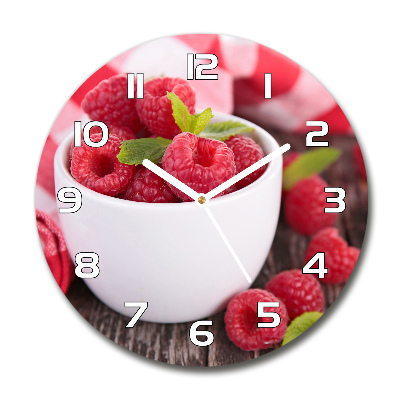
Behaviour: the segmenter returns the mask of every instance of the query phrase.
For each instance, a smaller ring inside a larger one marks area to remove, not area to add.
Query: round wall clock
[[[190,34],[157,39],[131,49],[102,66],[78,88],[58,115],[44,147],[37,175],[36,210],[38,230],[46,260],[63,293],[81,315],[102,334],[127,350],[157,361],[185,366],[221,366],[258,358],[284,346],[292,346],[304,331],[315,328],[344,288],[356,265],[365,233],[368,209],[366,172],[360,148],[352,128],[337,102],[318,81],[299,65],[272,49],[238,37],[209,34]]]

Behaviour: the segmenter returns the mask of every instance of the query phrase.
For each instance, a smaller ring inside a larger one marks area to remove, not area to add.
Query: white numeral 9
[[[268,317],[273,318],[273,321],[269,322],[258,322],[257,326],[260,328],[273,328],[277,327],[280,323],[281,319],[279,314],[275,312],[265,312],[264,309],[266,307],[279,307],[279,302],[259,302],[257,303],[258,311],[258,317]]]
[[[338,203],[338,207],[336,208],[324,208],[324,212],[327,213],[340,213],[345,210],[346,205],[344,201],[344,200],[346,193],[344,189],[339,187],[335,188],[325,188],[324,191],[328,193],[337,193],[339,197],[327,197],[326,200],[327,203]]]
[[[65,213],[73,213],[77,211],[81,208],[82,204],[82,195],[80,191],[76,188],[72,187],[62,187],[57,193],[57,198],[60,202],[70,204],[75,204],[71,207],[67,208],[59,208],[59,212],[60,214]],[[74,195],[69,197],[65,195],[68,193]]]
[[[98,266],[99,258],[98,254],[93,252],[81,252],[76,254],[75,259],[76,266],[75,271],[76,276],[84,279],[91,278],[96,278],[99,274],[100,271]],[[93,271],[89,272],[83,272],[83,268],[89,268]],[[83,258],[90,258],[90,261],[83,261]]]
[[[210,326],[212,325],[212,321],[197,321],[191,325],[189,333],[190,340],[197,346],[207,346],[213,343],[214,340],[214,336],[212,332],[206,331],[197,331],[197,327],[201,325],[205,325]],[[196,337],[201,335],[205,336],[208,338],[204,341],[199,341]]]
[[[319,126],[322,128],[321,131],[311,131],[307,133],[306,138],[306,146],[309,147],[328,147],[330,142],[326,141],[322,141],[314,142],[312,137],[316,136],[320,137],[325,136],[328,132],[329,128],[328,124],[324,121],[306,121],[306,125],[309,126]]]
[[[204,54],[196,53],[198,54],[188,53],[187,56],[187,80],[218,80],[218,74],[202,74],[202,70],[210,70],[215,69],[218,65],[218,59],[216,55],[207,53],[208,54]],[[194,59],[208,59],[212,62],[208,64],[200,64],[194,67]],[[193,73],[195,69],[195,79]]]

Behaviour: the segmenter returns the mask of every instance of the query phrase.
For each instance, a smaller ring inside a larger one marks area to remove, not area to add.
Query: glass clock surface
[[[190,34],[157,39],[131,49],[101,67],[75,91],[58,116],[45,143],[37,174],[36,207],[38,230],[46,260],[64,295],[88,322],[105,336],[128,350],[157,361],[186,366],[221,366],[258,358],[288,344],[322,318],[342,291],[356,265],[365,233],[368,207],[367,178],[361,150],[349,121],[336,101],[316,79],[300,66],[275,50],[238,37],[212,34]]]

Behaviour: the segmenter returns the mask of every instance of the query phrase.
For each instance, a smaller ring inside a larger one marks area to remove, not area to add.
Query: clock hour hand
[[[195,201],[197,201],[200,196],[198,193],[161,168],[149,160],[145,158],[142,163],[144,166],[163,179],[170,184],[176,187],[176,188],[184,193]]]
[[[231,186],[266,164],[279,156],[290,149],[290,144],[286,143],[278,149],[272,152],[247,168],[234,176],[220,185],[213,189],[205,195],[206,199],[208,200],[214,197],[230,187]]]

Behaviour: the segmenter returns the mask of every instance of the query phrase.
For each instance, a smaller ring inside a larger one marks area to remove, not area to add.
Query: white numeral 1
[[[273,318],[273,321],[269,322],[258,322],[257,326],[260,328],[273,328],[277,327],[280,323],[281,319],[279,314],[275,312],[265,312],[264,309],[266,307],[279,307],[279,302],[259,302],[257,303],[258,317],[268,317]]]
[[[272,74],[270,73],[265,73],[265,99],[271,99],[272,97]]]
[[[324,278],[324,275],[328,273],[328,269],[326,268],[325,267],[325,258],[324,260],[325,253],[321,252],[318,252],[311,258],[303,268],[302,271],[303,274],[318,274],[319,279],[320,278]],[[318,268],[311,268],[317,261],[318,263]]]
[[[60,202],[68,204],[75,204],[71,207],[67,208],[59,208],[59,212],[60,214],[65,213],[73,213],[77,211],[81,208],[82,204],[82,195],[80,191],[76,188],[72,187],[62,187],[57,193],[57,198]],[[66,193],[73,195],[74,196],[66,196]]]
[[[338,203],[338,207],[336,208],[324,208],[324,212],[327,213],[340,213],[344,211],[346,206],[344,200],[346,193],[344,189],[339,187],[335,188],[332,188],[328,187],[323,190],[327,193],[337,193],[339,197],[327,197],[326,200],[327,203]]]
[[[98,254],[93,252],[81,252],[76,254],[75,259],[76,266],[75,271],[76,276],[86,279],[91,278],[95,278],[98,276],[100,271],[98,266],[99,258]],[[92,272],[83,272],[83,268],[90,268]],[[90,258],[90,261],[83,261],[83,258]]]
[[[205,54],[199,53],[194,54],[189,52],[187,55],[187,80],[218,80],[218,74],[202,74],[202,70],[210,70],[215,69],[218,65],[218,58],[215,54],[203,53]],[[211,63],[205,64],[200,64],[194,67],[194,59],[206,59],[211,60]],[[195,72],[195,78],[194,75],[194,70]]]
[[[129,328],[133,327],[148,307],[148,302],[125,302],[123,307],[140,307],[126,326],[128,328]]]
[[[313,141],[313,137],[320,137],[324,136],[328,133],[329,129],[329,128],[328,124],[324,121],[306,121],[306,126],[319,126],[321,127],[321,131],[311,131],[307,133],[306,138],[306,147],[329,147],[329,142],[327,141],[321,141],[315,142]]]
[[[128,73],[127,76],[127,95],[128,99],[134,99],[135,97],[134,73]],[[136,76],[136,91],[137,89],[136,98],[139,99],[143,99],[144,74],[142,73],[137,73]]]
[[[197,331],[197,327],[201,325],[205,325],[210,326],[212,325],[212,321],[198,321],[194,323],[193,323],[190,328],[189,335],[190,339],[194,345],[203,347],[212,344],[214,340],[214,336],[212,332],[206,331]],[[206,336],[207,339],[204,341],[199,341],[196,337],[201,335]]]

